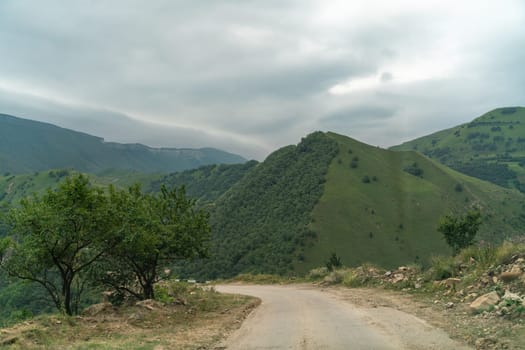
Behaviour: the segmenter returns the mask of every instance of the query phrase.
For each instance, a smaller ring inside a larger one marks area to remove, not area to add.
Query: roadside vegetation
[[[119,307],[106,302],[93,305],[85,309],[79,315],[71,316],[60,314],[42,315],[20,323],[12,327],[0,329],[0,349],[51,349],[86,350],[90,349],[115,350],[202,349],[210,348],[233,330],[239,327],[242,321],[259,302],[256,298],[245,296],[221,294],[210,287],[169,280],[156,284],[156,300],[133,301],[129,300]]]
[[[454,256],[433,256],[429,266],[425,268],[416,264],[401,266],[395,269],[386,269],[370,264],[352,268],[342,267],[331,271],[326,267],[312,269],[307,276],[308,280],[323,286],[342,286],[350,288],[379,288],[401,292],[414,298],[447,315],[450,319],[450,324],[441,324],[450,333],[476,346],[477,349],[524,349],[525,342],[525,242],[514,240],[495,245],[482,242],[462,249]]]

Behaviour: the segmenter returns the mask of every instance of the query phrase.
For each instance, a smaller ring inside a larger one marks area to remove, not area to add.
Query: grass
[[[504,218],[518,218],[522,210],[523,195],[515,191],[504,189],[483,181],[469,177],[445,167],[415,152],[394,152],[367,145],[340,135],[329,133],[339,144],[340,151],[329,167],[324,193],[314,210],[311,228],[318,233],[317,242],[305,250],[305,262],[295,265],[298,271],[304,273],[315,267],[323,264],[333,251],[337,253],[345,266],[357,266],[367,261],[389,268],[412,263],[429,265],[431,255],[451,253],[449,248],[436,229],[441,215],[462,212],[473,206],[481,206],[485,221],[480,232],[480,238],[492,241],[502,240],[506,235],[518,234],[520,225]],[[415,176],[403,170],[415,165],[422,170],[422,176]],[[361,181],[367,175],[371,182]],[[461,184],[461,192],[457,191],[457,183]]]
[[[89,313],[74,317],[54,315],[40,316],[10,328],[0,329],[0,349],[62,349],[67,350],[102,349],[150,350],[171,349],[190,349],[207,348],[218,341],[226,334],[239,325],[238,320],[243,319],[258,302],[255,298],[245,296],[221,294],[211,288],[174,282],[170,282],[159,286],[157,292],[164,302],[156,301],[147,302],[144,306],[133,304],[116,308],[107,307],[95,314]]]

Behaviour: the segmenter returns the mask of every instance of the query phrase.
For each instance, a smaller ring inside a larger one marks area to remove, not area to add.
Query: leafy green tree
[[[479,210],[473,210],[468,212],[464,215],[459,217],[455,216],[447,215],[441,218],[438,228],[438,232],[442,233],[447,243],[453,250],[454,254],[456,254],[462,249],[472,245],[481,224],[481,214]]]
[[[159,194],[143,194],[138,185],[130,187],[127,191],[110,190],[110,201],[119,215],[118,220],[121,226],[119,233],[122,237],[119,244],[106,254],[106,258],[98,264],[97,281],[112,288],[120,295],[131,295],[139,299],[154,299],[154,285],[165,276],[164,270],[173,265],[176,261],[199,257],[205,257],[207,253],[207,244],[210,238],[210,228],[208,224],[208,213],[195,208],[195,200],[187,198],[184,187],[169,190],[163,185]]]
[[[21,279],[35,282],[45,289],[58,309],[70,315],[76,312],[84,284],[80,274],[88,270],[115,242],[111,236],[113,216],[108,207],[107,198],[101,190],[91,187],[87,178],[81,175],[76,175],[65,180],[56,191],[49,190],[42,197],[36,196],[22,200],[20,208],[12,209],[5,218],[11,229],[11,235],[0,242],[1,267],[11,276]]]

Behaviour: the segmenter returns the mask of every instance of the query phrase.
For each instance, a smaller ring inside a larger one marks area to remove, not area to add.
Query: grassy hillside
[[[189,276],[200,278],[230,277],[242,272],[260,273],[265,272],[284,274],[292,273],[293,261],[302,258],[302,251],[315,234],[308,227],[311,212],[322,194],[325,175],[329,165],[338,150],[336,143],[321,132],[316,132],[303,139],[297,146],[291,145],[273,152],[264,162],[260,163],[215,202],[211,217],[213,236],[210,259],[185,266],[184,273]]]
[[[440,216],[451,213],[460,213],[472,207],[480,207],[485,218],[479,237],[491,241],[497,241],[521,232],[525,226],[525,217],[523,210],[524,196],[517,191],[502,188],[457,172],[433,161],[416,152],[394,152],[370,146],[340,135],[329,133],[329,137],[337,142],[340,151],[330,165],[323,194],[313,212],[311,228],[317,233],[316,243],[305,251],[305,262],[295,264],[298,271],[305,271],[326,261],[331,252],[335,252],[341,257],[344,264],[353,266],[366,262],[371,262],[387,267],[410,263],[425,263],[432,254],[448,253],[448,248],[436,229]]]
[[[70,168],[84,172],[96,173],[110,169],[131,170],[147,173],[180,171],[209,164],[226,163],[241,163],[246,160],[242,157],[212,148],[194,149],[152,148],[139,144],[122,144],[106,142],[101,138],[44,123],[22,119],[0,113],[0,174],[10,173],[18,174],[57,168]]]
[[[417,262],[424,265],[433,254],[450,253],[449,249],[437,230],[439,218],[446,214],[459,214],[471,208],[481,208],[485,222],[479,234],[480,239],[498,241],[521,232],[525,225],[524,196],[516,190],[506,189],[462,174],[431,160],[416,152],[394,152],[370,146],[337,134],[314,133],[303,140],[299,145],[285,147],[273,153],[262,163],[257,165],[213,204],[211,217],[214,234],[211,260],[185,267],[184,273],[199,278],[212,278],[246,272],[256,273],[267,272],[286,274],[303,273],[314,267],[324,264],[332,252],[336,252],[347,266],[370,262],[388,267]]]
[[[505,187],[515,187],[525,193],[525,107],[508,107],[493,110],[470,122],[417,139],[392,148],[394,150],[416,150],[446,165],[466,174],[486,180]]]

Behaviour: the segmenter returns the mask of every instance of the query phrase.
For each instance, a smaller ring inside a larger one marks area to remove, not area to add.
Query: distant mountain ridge
[[[60,168],[69,168],[84,172],[97,173],[110,169],[135,171],[147,173],[180,171],[205,165],[222,163],[227,164],[242,163],[246,161],[244,157],[213,148],[190,149],[184,148],[154,148],[139,144],[122,144],[114,142],[105,142],[103,138],[41,122],[24,119],[0,113],[0,172],[18,174]]]

